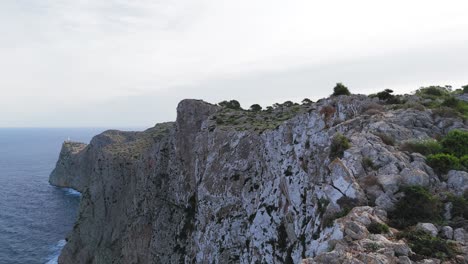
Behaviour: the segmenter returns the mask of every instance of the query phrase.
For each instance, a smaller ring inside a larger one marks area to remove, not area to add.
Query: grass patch
[[[442,146],[437,140],[431,139],[427,139],[425,140],[413,141],[409,141],[403,142],[400,146],[400,150],[405,151],[412,153],[416,152],[421,154],[425,156],[433,154],[437,154],[442,152]]]
[[[336,133],[332,140],[330,148],[330,152],[329,156],[332,161],[336,158],[342,158],[345,150],[350,149],[351,145],[349,141],[345,136],[340,133]]]
[[[452,242],[437,237],[433,237],[429,234],[421,230],[415,230],[411,229],[400,233],[397,238],[402,238],[406,239],[410,247],[417,255],[411,258],[415,261],[421,260],[425,258],[430,257],[439,259],[444,260],[455,257],[457,253],[456,245]]]
[[[389,228],[388,225],[376,222],[372,222],[367,228],[370,233],[375,234],[384,234],[389,232]]]

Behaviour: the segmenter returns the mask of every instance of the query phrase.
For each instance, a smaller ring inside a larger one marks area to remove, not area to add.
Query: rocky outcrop
[[[93,138],[89,145],[65,142],[56,167],[49,180],[54,185],[71,187],[83,192],[78,219],[59,258],[61,263],[298,263],[305,258],[306,263],[408,263],[411,252],[405,242],[391,236],[370,234],[366,227],[373,222],[386,222],[386,211],[392,209],[399,196],[400,186],[419,185],[451,191],[451,185],[444,182],[426,165],[421,155],[401,151],[394,145],[385,143],[384,134],[398,142],[418,138],[427,138],[442,135],[454,128],[467,128],[460,118],[441,119],[432,115],[430,110],[422,111],[411,109],[388,110],[369,114],[369,107],[376,104],[377,100],[358,95],[329,98],[316,103],[292,107],[294,115],[273,128],[256,123],[262,117],[249,112],[230,112],[230,117],[243,114],[242,124],[231,119],[220,121],[227,110],[198,100],[184,100],[178,105],[176,122],[160,124],[143,132],[107,131]],[[330,158],[330,148],[333,137],[339,132],[351,141],[351,148],[345,150],[342,157]]]

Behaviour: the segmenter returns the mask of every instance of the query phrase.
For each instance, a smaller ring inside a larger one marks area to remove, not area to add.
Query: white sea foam
[[[79,196],[82,194],[76,190],[75,190],[71,188],[64,188],[63,190],[65,191],[67,195],[75,196]]]
[[[66,242],[65,240],[60,240],[56,245],[52,247],[52,251],[55,252],[48,258],[49,260],[44,264],[57,264],[58,262],[58,258],[63,247],[65,246]]]

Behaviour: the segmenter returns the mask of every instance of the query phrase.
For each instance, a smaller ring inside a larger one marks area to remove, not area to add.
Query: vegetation
[[[452,130],[442,139],[441,143],[445,152],[453,155],[457,157],[461,157],[465,155],[468,155],[468,132],[466,131],[456,130]]]
[[[379,137],[380,139],[381,137],[382,142],[388,145],[393,146],[395,145],[395,143],[394,139],[390,136],[384,133],[381,133],[379,132],[374,134]]]
[[[347,87],[341,83],[337,83],[335,87],[334,86],[334,91],[332,95],[332,96],[347,95],[351,95],[351,94]]]
[[[412,153],[416,152],[426,156],[428,155],[441,153],[442,151],[442,146],[437,140],[431,139],[425,139],[427,140],[411,141],[407,141],[401,144],[400,146],[400,150],[405,151]]]
[[[257,112],[262,110],[262,107],[258,104],[254,104],[250,106],[250,110],[254,112]]]
[[[364,157],[362,160],[362,164],[365,169],[368,170],[374,170],[378,168],[374,165],[373,160],[368,157]]]
[[[438,197],[434,196],[425,188],[418,186],[412,186],[403,188],[404,196],[397,203],[393,212],[390,213],[391,224],[398,228],[403,228],[417,224],[419,222],[433,222],[441,220],[442,208],[442,204]]]
[[[340,133],[336,133],[332,140],[330,148],[330,153],[329,155],[330,159],[341,158],[343,157],[344,151],[351,147],[351,145],[349,141],[345,136]]]
[[[456,196],[452,194],[448,194],[447,201],[452,203],[452,211],[451,209],[452,218],[461,218],[468,219],[468,197],[460,196]],[[465,194],[465,196],[468,196],[468,195]]]
[[[385,224],[384,223],[372,222],[367,228],[370,233],[375,234],[384,234],[389,232],[389,227]]]
[[[450,154],[443,153],[439,153],[439,154],[430,155],[428,156],[426,161],[428,165],[432,167],[436,172],[440,174],[444,174],[448,172],[450,170],[455,170],[460,168],[460,163],[458,158],[457,157]]]
[[[459,160],[460,160],[460,164],[462,168],[466,171],[468,171],[468,155],[466,155],[462,156]]]
[[[468,85],[464,85],[466,86],[462,86],[463,92],[464,93],[468,93]]]
[[[235,100],[230,100],[232,101],[223,101],[217,104],[224,108],[232,109],[236,110],[240,110],[242,109],[239,102]]]
[[[402,96],[396,96],[392,94],[394,91],[390,89],[384,89],[386,90],[376,93],[378,94],[373,94],[369,95],[369,97],[374,98],[374,97],[378,98],[388,104],[400,104],[404,102],[399,98]]]
[[[311,99],[306,98],[302,100],[302,104],[308,105],[309,104],[313,103],[313,101],[309,100]]]
[[[434,237],[427,233],[421,230],[410,229],[399,234],[399,238],[403,238],[407,240],[410,247],[417,255],[412,258],[416,261],[423,259],[426,257],[431,257],[441,259],[443,260],[448,258],[452,258],[456,256],[457,252],[455,244],[449,241],[436,237]]]

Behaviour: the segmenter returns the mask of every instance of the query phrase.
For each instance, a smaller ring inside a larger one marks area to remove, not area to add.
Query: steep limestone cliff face
[[[219,118],[223,111],[220,107],[196,100],[184,100],[178,105],[176,122],[160,124],[143,132],[107,131],[93,138],[89,145],[65,142],[56,167],[49,179],[52,185],[72,187],[83,193],[77,221],[59,258],[61,263],[297,263],[304,259],[308,263],[326,263],[344,253],[350,263],[397,263],[412,252],[403,241],[370,235],[366,228],[371,222],[387,222],[386,210],[391,210],[398,197],[397,191],[405,185],[421,185],[436,190],[452,190],[433,171],[419,154],[403,152],[396,147],[383,142],[382,133],[399,142],[410,139],[435,137],[455,128],[468,128],[460,118],[442,118],[432,115],[430,110],[421,111],[412,109],[387,110],[377,114],[367,114],[366,110],[376,101],[365,96],[341,96],[298,107],[294,115],[273,128],[264,130],[249,129],[249,124],[219,125]],[[329,158],[331,141],[338,132],[350,139],[351,145],[340,158]],[[368,252],[363,244],[379,243],[390,249],[385,252]],[[366,159],[370,159],[376,168],[368,169],[362,162]],[[346,217],[336,220],[343,211],[354,208]],[[356,245],[347,247],[353,240]]]

